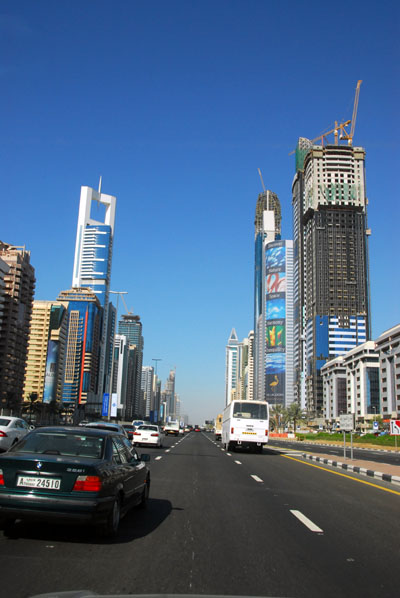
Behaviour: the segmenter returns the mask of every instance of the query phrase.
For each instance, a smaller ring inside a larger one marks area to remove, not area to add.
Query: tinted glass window
[[[129,440],[125,437],[115,437],[113,440],[115,443],[119,451],[122,463],[126,463],[131,461],[132,455],[130,449],[130,445]],[[125,439],[127,442],[128,447],[125,444]]]
[[[26,436],[19,444],[10,449],[11,452],[22,453],[53,454],[57,455],[86,457],[96,459],[102,458],[103,453],[104,441],[104,437],[98,437],[88,436],[84,434],[53,432],[32,432]]]
[[[114,438],[112,443],[113,449],[113,463],[120,464],[122,463],[120,453]]]
[[[11,420],[6,418],[0,418],[0,426],[8,426],[8,424],[9,424]]]
[[[237,418],[252,419],[268,419],[267,410],[267,405],[245,402],[239,402],[234,404],[234,408],[233,417]]]

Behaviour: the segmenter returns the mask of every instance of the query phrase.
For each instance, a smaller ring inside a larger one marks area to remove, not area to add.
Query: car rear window
[[[0,426],[4,426],[4,427],[8,426],[11,420],[7,418],[0,418]]]
[[[157,426],[144,425],[140,425],[138,429],[139,431],[146,430],[156,431],[158,430]]]
[[[34,432],[25,437],[21,442],[10,449],[11,452],[22,453],[51,454],[65,456],[86,457],[96,459],[102,458],[105,441],[103,437],[92,436],[78,433],[74,434],[70,433],[50,432]]]

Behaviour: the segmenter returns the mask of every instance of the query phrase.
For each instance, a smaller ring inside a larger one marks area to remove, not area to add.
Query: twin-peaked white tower
[[[81,187],[81,191],[76,241],[72,287],[87,287],[93,290],[98,298],[103,309],[103,317],[101,329],[101,341],[99,363],[98,390],[99,401],[101,401],[103,392],[108,390],[109,383],[108,376],[108,368],[106,363],[107,345],[110,339],[106,338],[108,327],[109,297],[116,207],[116,197],[101,192],[101,178],[98,191],[86,186]]]

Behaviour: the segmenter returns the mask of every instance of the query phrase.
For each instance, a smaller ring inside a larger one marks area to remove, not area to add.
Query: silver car
[[[31,429],[28,423],[21,418],[8,416],[0,416],[0,451],[6,451],[13,445],[26,435]]]

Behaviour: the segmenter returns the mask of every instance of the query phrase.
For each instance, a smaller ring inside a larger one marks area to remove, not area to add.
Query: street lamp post
[[[117,295],[116,308],[116,318],[113,337],[112,343],[111,356],[112,357],[111,370],[109,388],[108,410],[107,419],[109,422],[111,418],[111,414],[113,383],[114,359],[114,350],[116,331],[118,319],[118,311],[119,299],[120,295],[128,294],[125,292],[118,292],[109,290],[109,293]]]

